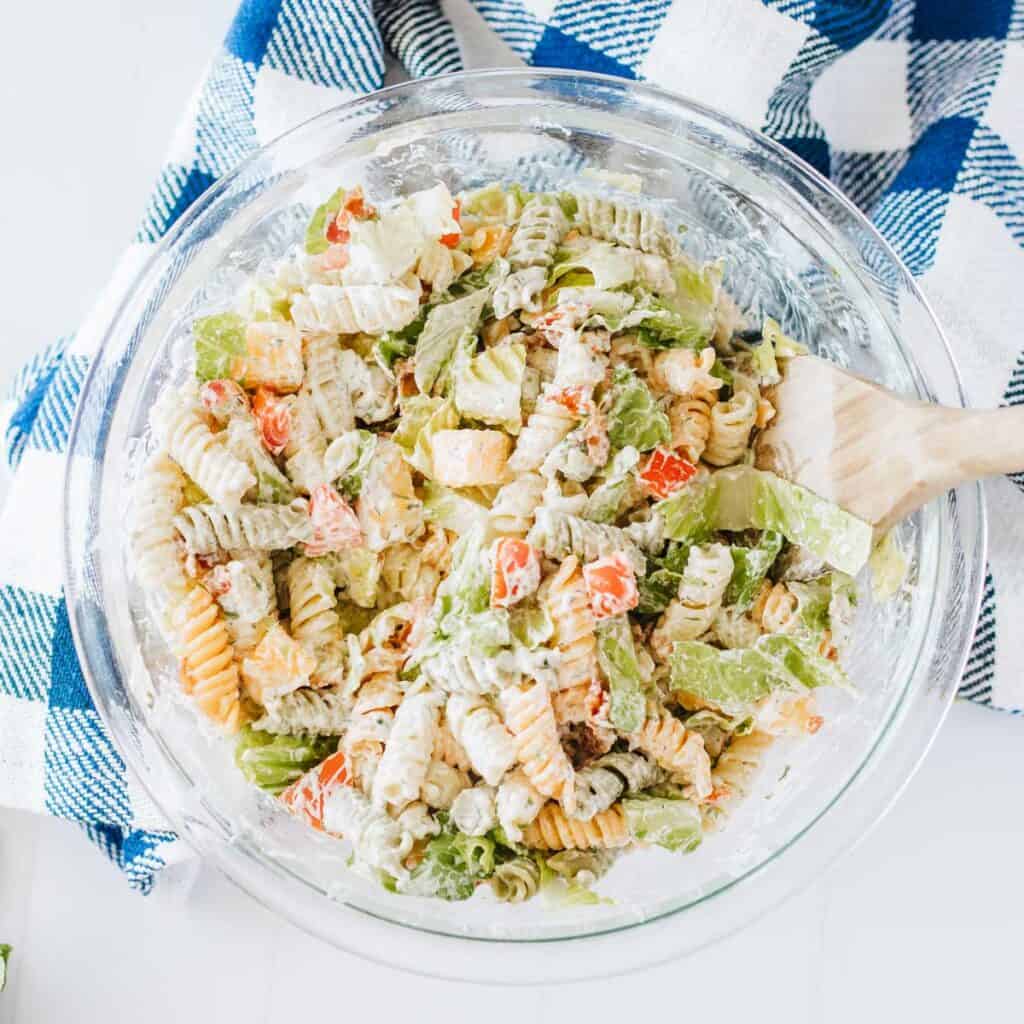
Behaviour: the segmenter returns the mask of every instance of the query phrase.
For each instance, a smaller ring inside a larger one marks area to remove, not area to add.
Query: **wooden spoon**
[[[1024,470],[1024,407],[977,410],[948,408],[901,397],[809,354],[789,359],[782,382],[769,393],[778,413],[756,442],[756,464],[805,487],[883,531],[939,494],[973,479]]]

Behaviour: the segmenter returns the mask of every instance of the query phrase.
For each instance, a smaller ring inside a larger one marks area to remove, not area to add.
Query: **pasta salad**
[[[338,189],[313,215],[304,242],[252,276],[230,310],[195,319],[191,379],[163,390],[150,415],[155,448],[134,484],[131,526],[134,570],[180,661],[181,694],[209,724],[233,738],[237,768],[311,828],[350,843],[355,865],[397,892],[462,901],[485,887],[500,901],[520,902],[544,888],[593,901],[591,885],[623,850],[642,844],[689,852],[724,822],[750,788],[775,737],[819,730],[816,689],[846,685],[841,663],[854,599],[852,578],[868,558],[872,530],[835,506],[753,465],[752,438],[775,416],[769,389],[803,349],[770,320],[754,325],[723,291],[721,265],[695,263],[664,220],[643,204],[584,192],[534,194],[496,184],[455,198],[439,183],[378,210],[359,189]]]

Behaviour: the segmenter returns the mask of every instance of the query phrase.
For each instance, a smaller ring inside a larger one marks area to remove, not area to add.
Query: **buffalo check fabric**
[[[316,113],[380,86],[399,64],[409,76],[441,74],[484,63],[572,68],[649,81],[711,105],[772,136],[831,179],[865,210],[918,277],[951,337],[974,404],[1024,404],[1020,287],[1024,270],[1024,0],[893,0],[447,0],[244,0],[178,131],[137,233],[104,298],[76,334],[42,349],[14,379],[4,408],[5,453],[14,477],[0,530],[0,802],[76,820],[141,892],[181,850],[126,770],[93,707],[72,645],[57,546],[64,455],[73,411],[93,351],[126,280],[195,198],[251,151]],[[960,695],[980,703],[1018,711],[1024,709],[1024,659],[1012,627],[1024,614],[1024,476],[987,483],[992,541],[983,606]]]

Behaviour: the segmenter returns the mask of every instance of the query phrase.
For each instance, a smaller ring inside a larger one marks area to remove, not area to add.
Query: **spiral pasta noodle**
[[[656,713],[649,715],[640,729],[632,738],[633,746],[651,757],[658,765],[669,773],[681,775],[693,789],[697,799],[705,799],[712,791],[710,760],[705,750],[701,736],[686,729],[683,723],[668,711],[662,709]]]
[[[313,335],[305,340],[306,381],[315,410],[326,438],[332,440],[353,429],[355,421],[351,397],[343,372],[340,347],[336,338],[323,335]]]
[[[143,469],[137,482],[134,498],[132,524],[132,545],[135,571],[141,585],[169,595],[183,593],[187,583],[179,547],[178,534],[174,524],[175,515],[184,503],[184,477],[178,467],[166,454],[158,453],[149,460]]]
[[[507,727],[515,739],[517,757],[527,778],[540,793],[553,799],[571,797],[574,773],[572,766],[561,746],[547,687],[538,682],[523,688],[513,687],[502,692],[501,701]]]
[[[576,417],[563,405],[555,401],[548,395],[542,395],[522,429],[515,448],[508,461],[508,469],[515,474],[538,470],[557,444],[567,436],[577,423]]]
[[[491,506],[489,516],[492,530],[497,534],[525,536],[532,525],[535,511],[542,501],[545,485],[544,478],[538,474],[527,472],[500,488]]]
[[[576,778],[576,805],[571,817],[579,821],[590,821],[595,815],[609,808],[624,795],[635,793],[654,785],[664,777],[660,767],[641,754],[634,752],[607,753],[578,772]]]
[[[495,786],[516,761],[518,751],[516,742],[503,723],[499,715],[483,700],[462,695],[453,695],[447,700],[446,717],[453,735],[467,754],[471,767],[490,785]]]
[[[530,858],[517,858],[497,867],[490,880],[490,884],[497,899],[502,902],[515,903],[523,902],[533,897],[540,888],[540,868],[536,861]]]
[[[300,557],[291,562],[287,574],[292,635],[298,640],[313,648],[321,646],[338,639],[340,622],[337,610],[334,578],[325,564],[312,559]]]
[[[304,294],[298,294],[292,299],[291,312],[295,324],[302,332],[336,334],[379,334],[389,331],[397,331],[409,324],[418,315],[421,290],[419,280],[411,272],[395,284],[373,284],[344,286],[317,284],[310,284]]]
[[[553,261],[555,250],[570,226],[558,200],[550,196],[536,195],[525,204],[517,226],[513,234],[507,257],[514,272],[529,267],[549,267]]]
[[[651,211],[588,193],[573,193],[577,206],[574,223],[582,232],[605,241],[674,259],[681,259],[681,251],[678,243],[673,237],[663,219]]]
[[[212,504],[190,505],[175,517],[174,525],[181,537],[188,552],[194,554],[212,554],[221,549],[229,550],[245,548],[263,551],[285,549],[310,538],[311,530],[307,505],[301,498],[288,505],[243,505],[231,509]]]
[[[240,698],[240,679],[234,653],[220,608],[203,586],[193,586],[176,609],[173,616],[178,632],[182,662],[181,673],[185,691],[204,715],[229,732],[237,731],[242,721]]]
[[[615,805],[606,810],[597,813],[588,821],[580,821],[570,818],[558,804],[547,803],[535,820],[523,829],[523,844],[530,848],[553,851],[576,849],[580,850],[600,848],[607,849],[624,846],[631,842],[622,805]]]
[[[579,564],[575,556],[570,556],[562,562],[554,576],[544,583],[543,599],[554,626],[554,641],[561,656],[559,668],[559,687],[565,690],[582,687],[588,690],[597,673],[595,621]]]
[[[737,392],[730,401],[717,403],[711,408],[710,427],[707,445],[703,454],[704,461],[718,467],[731,465],[739,461],[747,449],[751,432],[757,416],[757,402],[749,392]]]
[[[728,547],[719,543],[691,548],[677,596],[666,609],[651,636],[651,649],[658,659],[667,663],[674,642],[698,639],[710,629],[721,606],[721,602],[733,570],[733,561]]]
[[[253,723],[253,728],[270,733],[290,735],[312,734],[326,736],[341,736],[348,726],[351,710],[351,701],[338,689],[302,687],[280,697],[268,699],[265,704],[262,716]]]
[[[719,757],[712,773],[713,790],[711,800],[705,811],[705,826],[711,828],[718,828],[724,820],[751,791],[766,754],[773,741],[773,737],[765,732],[755,731],[743,736],[735,737]]]

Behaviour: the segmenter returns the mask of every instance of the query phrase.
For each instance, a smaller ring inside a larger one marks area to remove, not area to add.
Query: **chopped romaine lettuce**
[[[801,631],[819,637],[830,625],[830,606],[833,594],[832,575],[828,574],[815,580],[807,582],[792,581],[786,586],[797,598],[797,613]]]
[[[633,447],[640,451],[647,451],[670,440],[671,432],[667,415],[659,408],[646,384],[629,367],[619,366],[615,368],[610,393],[610,406],[608,414],[608,435],[612,445],[618,448]]]
[[[527,601],[516,606],[509,612],[509,622],[511,633],[517,642],[528,649],[533,650],[549,641],[554,633],[554,626],[546,605]]]
[[[686,799],[670,799],[646,796],[636,796],[623,799],[622,804],[630,834],[637,841],[655,844],[671,851],[693,852],[702,840],[702,821],[700,811],[696,805]]]
[[[332,449],[345,439],[354,451],[345,454],[351,454],[351,459],[347,461],[343,468],[338,464],[339,491],[351,502],[360,496],[363,483],[377,446],[377,436],[370,431],[359,429],[336,439],[328,448],[325,458],[325,464],[329,464],[329,457]]]
[[[723,271],[718,263],[700,266],[684,260],[672,269],[676,289],[670,298],[648,298],[642,302],[646,313],[638,323],[637,336],[642,343],[653,348],[691,347],[700,348],[709,342],[715,330],[718,295]]]
[[[457,491],[428,480],[426,485],[424,499],[424,510],[425,518],[461,536],[477,525],[486,526],[489,518],[488,507]]]
[[[782,534],[767,529],[762,535],[756,547],[731,546],[733,572],[724,597],[724,603],[744,611],[751,606],[760,587],[781,549],[783,541]]]
[[[631,283],[635,275],[635,254],[610,243],[589,238],[586,244],[576,247],[575,251],[556,253],[556,262],[549,273],[549,284],[557,283],[571,272],[580,270],[590,272],[592,285],[601,290],[611,290]]]
[[[639,461],[639,454],[634,446],[626,446],[617,453],[606,468],[604,478],[589,496],[582,514],[583,518],[602,523],[614,523],[624,500],[634,479],[634,471]]]
[[[456,429],[459,425],[459,416],[452,401],[420,395],[408,400],[403,406],[403,413],[393,439],[402,450],[406,461],[425,476],[433,477],[433,438],[439,431]]]
[[[351,600],[360,607],[367,608],[373,607],[376,601],[381,570],[380,561],[376,554],[365,547],[361,546],[347,549],[333,556],[343,584]]]
[[[628,732],[636,731],[642,725],[646,715],[646,697],[647,683],[636,655],[630,623],[625,614],[600,621],[597,626],[598,652],[599,664],[609,683],[610,699],[610,721],[615,728]]]
[[[329,222],[337,216],[346,195],[346,189],[338,188],[327,200],[316,209],[307,228],[305,239],[305,248],[307,253],[311,255],[317,255],[326,251],[329,245],[326,235]]]
[[[395,365],[398,360],[410,357],[414,353],[417,341],[424,328],[429,308],[425,306],[414,320],[400,330],[384,334],[374,344],[372,350],[375,362],[393,378]]]
[[[522,423],[521,398],[526,362],[525,346],[518,344],[504,344],[485,350],[454,369],[454,398],[456,407],[463,416],[501,427],[509,433],[518,434]]]
[[[259,731],[246,725],[239,734],[235,749],[235,763],[250,782],[276,795],[336,750],[338,739],[329,737],[275,735]]]
[[[765,340],[751,350],[751,365],[759,379],[759,383],[763,385],[772,385],[778,383],[781,378],[779,372],[774,347],[770,341]]]
[[[716,529],[736,531],[752,528],[779,532],[788,540],[805,548],[842,572],[854,576],[866,562],[870,551],[872,531],[871,526],[828,501],[771,473],[745,465],[721,470],[700,486],[688,488],[659,504],[658,509],[664,518],[667,538],[694,543],[694,538]]]
[[[779,324],[771,318],[765,318],[762,330],[762,336],[765,342],[770,343],[777,358],[789,358],[801,355],[806,355],[808,351],[807,347],[797,342],[783,333]]]
[[[418,339],[415,352],[415,382],[423,394],[430,394],[443,375],[455,352],[459,339],[467,332],[475,336],[485,306],[490,297],[491,288],[485,287],[460,298],[432,308]]]
[[[489,876],[494,870],[494,842],[485,836],[471,837],[447,828],[429,841],[424,851],[423,858],[413,871],[402,891],[421,896],[431,896],[451,901],[465,900],[472,896],[478,881]]]
[[[13,947],[9,944],[0,944],[0,993],[4,990],[6,984],[9,958]]]
[[[451,571],[438,588],[437,599],[442,616],[452,615],[459,616],[478,613],[488,610],[490,606],[491,572],[485,541],[486,531],[485,526],[477,526],[460,538],[453,547]]]
[[[196,319],[193,324],[196,378],[203,381],[232,378],[236,362],[246,355],[247,350],[245,321],[236,313],[223,313]]]
[[[845,676],[835,663],[817,653],[812,645],[793,636],[775,634],[760,637],[752,648],[721,650],[699,641],[676,642],[671,657],[671,686],[674,691],[684,692],[730,715],[736,716],[748,714],[754,703],[779,688],[797,691],[820,686],[849,686]]]
[[[676,597],[683,575],[661,565],[654,568],[638,582],[639,600],[636,611],[643,615],[657,614],[665,610]],[[652,565],[657,565],[652,560]]]

